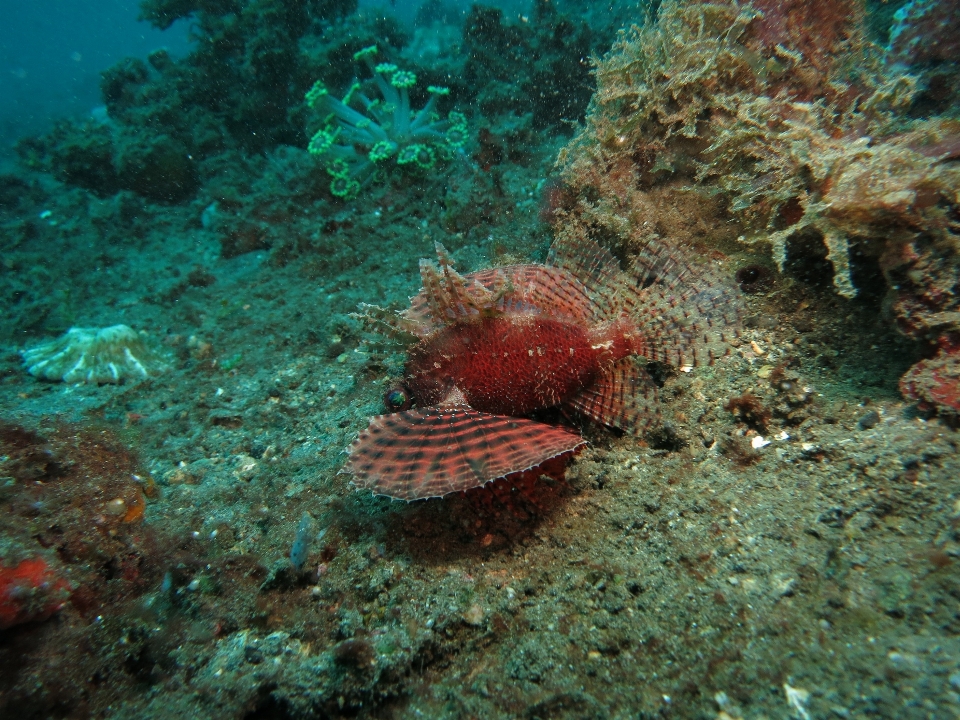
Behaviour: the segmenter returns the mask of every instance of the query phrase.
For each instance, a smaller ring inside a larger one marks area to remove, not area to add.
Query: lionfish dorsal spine
[[[515,290],[508,274],[497,271],[490,288],[473,277],[461,275],[454,267],[452,259],[444,247],[438,242],[436,246],[438,261],[420,260],[420,268],[423,291],[429,306],[431,318],[436,324],[447,325],[504,310],[504,299]]]
[[[364,303],[359,303],[357,313],[350,313],[350,317],[359,321],[368,329],[397,342],[409,342],[411,337],[416,337],[416,326],[405,318],[402,314],[397,314],[376,305]]]
[[[442,282],[439,267],[431,260],[421,259],[419,264],[422,286],[422,292],[429,306],[429,313],[434,322],[444,324],[447,320],[447,310],[446,295]]]

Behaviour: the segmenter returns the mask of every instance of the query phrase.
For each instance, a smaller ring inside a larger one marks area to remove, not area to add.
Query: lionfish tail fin
[[[674,366],[708,366],[731,352],[731,342],[738,338],[741,322],[742,308],[737,290],[715,267],[694,263],[683,253],[654,241],[647,243],[635,259],[631,270],[636,290],[623,298],[625,308],[647,335],[648,357]]]
[[[576,432],[526,419],[482,413],[464,405],[448,405],[443,407],[430,407],[374,417],[349,448],[349,459],[345,469],[353,475],[354,484],[378,494],[407,501],[442,496],[480,486],[509,474],[533,468],[554,457],[574,451],[586,443]]]
[[[566,407],[601,424],[618,428],[630,434],[640,435],[661,422],[657,389],[651,376],[632,358],[624,358],[610,368],[590,385],[565,402]]]

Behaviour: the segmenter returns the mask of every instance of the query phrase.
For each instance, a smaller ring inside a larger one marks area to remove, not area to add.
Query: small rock
[[[858,423],[858,427],[862,430],[867,430],[876,426],[880,421],[880,414],[875,410],[871,410],[859,418]]]
[[[771,585],[774,594],[781,597],[792,596],[794,593],[796,585],[796,579],[784,573],[778,573],[774,575]]]
[[[247,645],[244,649],[244,656],[246,661],[251,664],[260,664],[263,660],[263,652],[255,645]]]
[[[896,651],[890,651],[887,655],[889,661],[892,667],[898,671],[905,674],[917,674],[923,671],[923,664],[921,659],[915,655]]]
[[[478,626],[484,623],[485,616],[484,609],[478,604],[474,604],[464,612],[462,616],[466,623],[472,626]]]

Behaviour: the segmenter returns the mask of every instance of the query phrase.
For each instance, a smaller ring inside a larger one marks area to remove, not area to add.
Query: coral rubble
[[[80,382],[102,384],[144,379],[159,374],[167,368],[166,360],[148,341],[145,336],[122,324],[104,328],[71,328],[62,337],[21,352],[27,371],[33,376],[45,380],[73,383]]]

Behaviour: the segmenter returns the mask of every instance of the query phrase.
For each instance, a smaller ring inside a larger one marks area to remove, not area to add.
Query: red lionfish
[[[678,366],[703,366],[730,352],[727,341],[736,335],[739,313],[736,295],[712,268],[692,265],[684,256],[656,242],[647,243],[626,273],[612,254],[585,238],[555,240],[545,264],[510,265],[460,276],[444,248],[437,242],[438,263],[419,261],[423,287],[406,311],[391,317],[375,306],[364,306],[367,318],[385,322],[391,334],[404,333],[414,340],[405,369],[403,388],[387,392],[386,405],[397,412],[373,417],[351,446],[345,470],[353,475],[353,484],[390,497],[407,500],[440,496],[477,487],[510,474],[528,470],[586,443],[575,430],[523,417],[551,407],[635,434],[648,430],[659,417],[656,385],[637,357]]]

